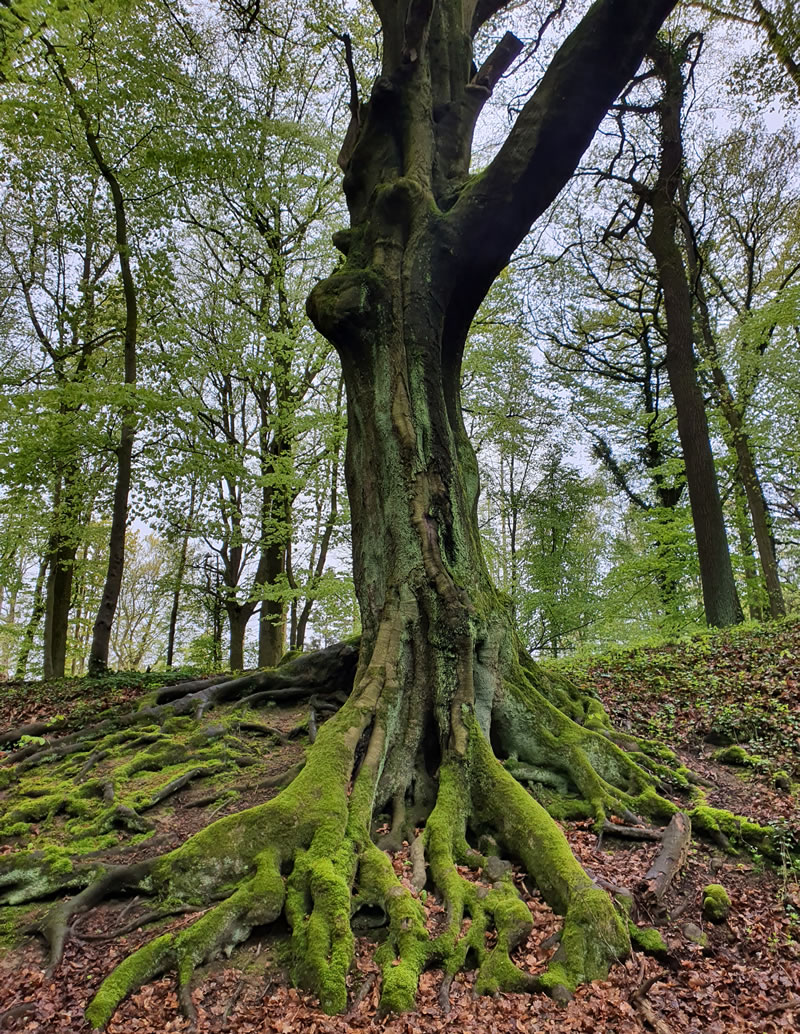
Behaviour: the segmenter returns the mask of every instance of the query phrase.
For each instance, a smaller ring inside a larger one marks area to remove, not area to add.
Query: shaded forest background
[[[0,677],[19,679],[180,665],[206,670],[275,665],[286,650],[328,644],[359,631],[349,563],[347,497],[342,475],[346,419],[338,360],[305,317],[305,296],[336,263],[335,233],[344,223],[336,156],[348,122],[349,74],[367,84],[376,73],[376,36],[370,8],[351,2],[258,5],[213,7],[156,0],[48,4],[46,28],[33,31],[15,16],[34,5],[1,3],[0,208]],[[709,612],[698,555],[709,495],[718,498],[741,618],[776,617],[797,607],[800,573],[800,183],[797,176],[800,18],[789,1],[735,2],[681,4],[652,58],[610,113],[577,176],[498,281],[474,324],[464,374],[465,417],[481,463],[484,548],[496,582],[511,598],[522,637],[533,653],[552,655],[691,631],[719,620]],[[654,245],[659,183],[671,180],[672,236],[690,306],[687,355],[706,418],[714,474],[690,492],[666,324],[671,291]],[[479,160],[487,159],[582,4],[529,4],[515,29],[523,43],[511,89],[499,82],[485,120]],[[668,99],[680,133],[664,133]]]

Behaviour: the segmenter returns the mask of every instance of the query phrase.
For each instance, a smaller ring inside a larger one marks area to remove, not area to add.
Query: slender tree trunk
[[[88,665],[88,674],[97,676],[107,669],[111,630],[123,578],[129,498],[132,474],[132,462],[136,425],[132,399],[129,395],[121,408],[120,440],[117,449],[117,473],[114,490],[108,564],[104,588],[94,627]],[[89,149],[100,173],[108,186],[112,198],[115,220],[115,240],[118,253],[125,308],[125,321],[123,347],[124,386],[131,393],[136,386],[137,364],[138,299],[131,265],[127,215],[123,192],[118,179],[101,151],[98,134],[78,97],[77,91],[69,79],[62,75],[82,124]]]
[[[721,412],[728,426],[730,440],[737,459],[737,473],[746,496],[765,584],[771,617],[776,618],[785,616],[785,606],[780,582],[775,543],[768,506],[757,470],[750,437],[745,427],[742,407],[736,400],[722,366],[716,340],[712,328],[710,312],[702,278],[702,272],[692,227],[688,220],[688,201],[683,183],[681,193],[682,224],[690,273],[694,289],[703,355],[710,368],[717,401]]]
[[[56,541],[48,558],[49,575],[47,580],[46,595],[44,637],[44,679],[63,677],[65,672],[69,614],[72,596],[72,588],[76,550],[72,544]]]
[[[286,621],[286,600],[283,594],[283,583],[285,579],[288,542],[291,537],[291,500],[293,489],[286,465],[291,463],[291,442],[282,435],[280,427],[274,430],[270,443],[266,445],[270,419],[263,405],[261,409],[262,431],[262,475],[266,480],[262,491],[261,546],[258,570],[256,574],[254,589],[262,587],[267,598],[262,599],[259,618],[258,667],[275,667],[284,652]]]
[[[189,507],[185,529],[181,542],[178,566],[175,577],[175,587],[173,591],[169,623],[166,662],[167,668],[172,668],[174,656],[178,614],[182,587],[187,566],[188,550],[194,516],[196,493],[196,486],[194,481],[191,485]]]
[[[226,608],[228,618],[230,638],[229,645],[229,668],[234,671],[241,671],[244,667],[244,641],[247,624],[253,612],[253,607],[233,604],[228,604]]]
[[[735,524],[739,540],[741,557],[745,580],[747,605],[750,619],[758,622],[764,619],[764,599],[765,595],[763,582],[759,576],[753,552],[752,537],[747,514],[747,502],[743,487],[738,479],[734,479],[734,506]]]
[[[16,607],[19,589],[17,588],[22,577],[22,571],[19,571],[18,578],[13,589],[10,593],[8,601],[8,610],[5,616],[4,620],[12,634],[16,623]],[[2,652],[0,677],[7,678],[10,670],[10,653],[9,648],[11,643],[11,639],[3,643]],[[5,603],[4,598],[3,587],[0,587],[0,611]]]
[[[704,401],[696,376],[690,287],[686,269],[676,235],[678,224],[677,196],[683,169],[683,149],[681,131],[681,112],[685,88],[682,65],[685,55],[669,42],[653,45],[651,56],[665,88],[660,105],[661,152],[658,180],[654,189],[643,191],[652,213],[652,226],[645,242],[654,258],[663,292],[667,324],[666,366],[677,415],[678,431],[683,453],[697,547],[706,620],[713,626],[725,626],[738,623],[743,619],[733,574]]]
[[[260,605],[258,651],[258,667],[275,667],[285,651],[286,629],[286,614],[287,606],[285,600],[280,598],[263,599]],[[274,543],[265,549],[265,586],[277,586],[285,574],[285,562],[286,552],[284,543]]]
[[[23,681],[26,676],[28,662],[36,632],[45,610],[45,601],[44,590],[49,558],[45,556],[40,563],[34,590],[31,613],[25,629],[14,675],[15,681]]]
[[[77,543],[69,528],[74,516],[68,512],[73,498],[71,473],[67,472],[59,477],[54,491],[53,512],[53,527],[50,537],[47,558],[48,574],[45,595],[43,673],[45,679],[64,677],[68,636],[69,614],[72,602],[72,592]]]
[[[315,591],[324,573],[331,539],[338,518],[339,503],[340,455],[343,442],[343,435],[337,432],[333,442],[328,511],[319,544],[319,550],[315,559],[312,551],[312,572],[303,607],[296,616],[294,643],[297,649],[303,649],[306,632],[312,608],[316,598]],[[338,386],[335,416],[337,424],[341,421],[343,402],[344,382],[341,378]]]
[[[135,434],[135,427],[132,421],[126,417],[122,423],[120,444],[117,449],[118,463],[113,502],[112,519],[109,541],[109,558],[102,598],[94,626],[88,666],[89,674],[95,676],[102,674],[107,668],[112,624],[119,597],[124,569],[129,494],[132,474],[132,457]]]

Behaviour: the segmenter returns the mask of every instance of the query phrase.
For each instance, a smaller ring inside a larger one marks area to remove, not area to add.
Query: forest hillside
[[[423,972],[417,1013],[385,1018],[378,1016],[379,978],[371,953],[386,932],[379,909],[363,909],[353,922],[358,934],[346,1013],[325,1017],[313,997],[294,989],[286,971],[287,935],[283,927],[257,928],[233,953],[198,970],[191,992],[197,1031],[336,1032],[367,1030],[603,1031],[672,1034],[796,1030],[800,1014],[800,872],[791,854],[800,824],[797,793],[800,776],[800,624],[794,620],[713,632],[687,640],[607,653],[569,666],[569,677],[602,700],[617,728],[647,739],[691,779],[662,791],[693,819],[693,837],[659,899],[648,870],[663,853],[663,831],[613,815],[599,836],[590,819],[560,821],[571,847],[595,880],[633,898],[634,952],[603,981],[581,987],[565,1006],[541,994],[474,995],[475,972],[460,973],[450,982],[439,969]],[[231,681],[195,680],[183,696],[162,687],[166,675],[126,673],[103,678],[4,684],[0,707],[2,856],[19,858],[21,848],[45,863],[62,895],[69,890],[69,874],[91,866],[125,866],[172,848],[214,820],[274,796],[298,772],[311,739],[338,701],[318,696],[301,700],[264,681],[238,699],[209,701],[207,690]],[[32,882],[10,885],[8,871],[0,869],[3,953],[0,974],[0,1029],[46,1033],[89,1030],[82,1012],[111,967],[154,935],[182,928],[197,917],[186,906],[128,895],[68,917],[62,965],[50,976],[42,943],[28,933],[53,905]],[[479,887],[488,887],[508,871],[531,914],[532,932],[513,952],[514,962],[531,975],[543,971],[557,947],[558,921],[534,886],[488,843],[479,865],[459,869]],[[118,1033],[190,1030],[190,1020],[181,1014],[173,975],[168,974],[125,1000],[106,1029]],[[416,860],[405,842],[390,852],[395,873],[422,901],[430,934],[445,921],[440,900],[414,882]],[[740,837],[762,827],[762,850],[744,848]],[[730,905],[715,903],[709,885],[723,886]],[[388,833],[390,816],[379,817],[376,836]],[[79,737],[88,729],[98,730],[90,747]],[[547,804],[547,789],[532,783],[532,790]],[[748,818],[750,827],[725,812]],[[177,706],[191,696],[192,709]]]

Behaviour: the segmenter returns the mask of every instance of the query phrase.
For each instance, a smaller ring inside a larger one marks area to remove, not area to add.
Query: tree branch
[[[598,0],[562,45],[534,93],[520,113],[503,147],[483,174],[473,179],[450,213],[462,238],[458,251],[470,265],[480,267],[479,279],[489,285],[532,225],[568,181],[608,108],[634,73],[662,22],[674,7],[677,0]]]
[[[506,33],[472,79],[471,84],[484,87],[491,93],[502,77],[523,49],[523,44],[511,31]]]
[[[473,38],[480,27],[496,14],[510,3],[510,0],[476,0],[471,21],[470,34]]]

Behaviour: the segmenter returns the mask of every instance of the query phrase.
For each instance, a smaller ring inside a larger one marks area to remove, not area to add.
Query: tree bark
[[[597,3],[563,46],[495,159],[481,176],[469,177],[469,159],[473,126],[490,91],[470,76],[471,48],[460,3],[410,3],[405,26],[379,6],[384,34],[383,69],[361,114],[359,132],[346,167],[344,183],[351,228],[334,239],[347,258],[342,268],[314,289],[307,304],[310,318],[340,354],[347,393],[348,431],[345,471],[351,510],[355,583],[362,616],[361,674],[385,666],[400,694],[402,747],[388,756],[381,780],[384,790],[403,786],[427,737],[434,736],[440,750],[466,751],[461,707],[474,707],[487,729],[495,693],[500,684],[499,659],[512,642],[511,622],[491,584],[481,551],[476,512],[479,485],[475,456],[464,429],[460,403],[460,367],[467,331],[483,296],[517,244],[567,180],[612,99],[634,71],[646,44],[672,4]]]
[[[687,194],[681,184],[681,222],[700,329],[700,339],[703,356],[710,368],[717,402],[729,429],[729,436],[737,461],[737,473],[746,496],[768,598],[771,618],[778,618],[786,615],[769,510],[755,462],[751,440],[745,426],[743,410],[746,403],[742,399],[738,404],[723,369],[713,329],[702,277],[702,270],[694,235],[689,219]]]
[[[50,538],[47,559],[48,573],[45,595],[43,673],[45,679],[62,678],[65,672],[69,616],[72,599],[72,587],[77,546],[74,533],[69,532],[67,511],[72,498],[71,479],[68,475],[59,478],[54,492],[53,519],[54,523]]]
[[[131,396],[121,410],[120,440],[116,449],[117,467],[109,542],[109,557],[103,593],[94,626],[88,665],[89,675],[101,675],[107,668],[112,625],[119,597],[124,570],[129,495],[132,477],[132,463],[136,424]],[[124,365],[124,386],[131,392],[136,387],[137,365],[138,299],[131,266],[127,216],[123,194],[119,181],[102,155],[96,134],[90,130],[88,122],[84,119],[87,141],[96,163],[111,192],[115,216],[115,231],[126,312],[123,349]]]
[[[652,226],[645,242],[654,258],[663,291],[667,325],[666,366],[676,410],[696,540],[706,620],[711,626],[726,626],[741,622],[743,617],[734,579],[703,397],[697,380],[693,338],[692,303],[687,272],[676,236],[678,228],[678,208],[676,204],[683,168],[681,116],[685,87],[682,66],[686,57],[685,50],[665,41],[651,47],[651,56],[663,86],[663,95],[659,105],[661,150],[658,178],[654,189],[640,188],[652,213]]]
[[[270,440],[270,418],[262,398],[261,403],[261,464],[263,477],[261,520],[261,543],[258,569],[255,578],[254,591],[262,589],[273,597],[262,599],[259,616],[258,667],[275,667],[285,651],[286,601],[280,594],[281,583],[285,577],[288,543],[291,537],[290,508],[294,491],[286,469],[287,461],[291,462],[292,443],[283,432],[280,411],[278,418],[278,427],[273,429]]]
[[[734,484],[734,514],[745,580],[747,604],[750,620],[763,621],[765,616],[765,592],[763,582],[759,575],[752,547],[752,535],[747,512],[747,502],[743,487],[737,478]]]
[[[137,294],[130,259],[127,212],[120,182],[101,149],[99,130],[82,100],[78,88],[67,74],[57,50],[46,36],[42,36],[44,47],[59,79],[66,91],[82,128],[90,154],[111,195],[115,220],[115,241],[119,262],[125,309],[125,322],[123,344],[124,385],[130,390],[136,386],[138,307]],[[123,577],[128,506],[132,469],[132,458],[136,424],[131,397],[121,407],[120,442],[116,449],[117,467],[109,542],[109,558],[103,594],[94,627],[88,666],[89,675],[101,675],[107,667],[111,628]]]
[[[298,614],[296,606],[293,611],[292,643],[294,648],[303,649],[306,631],[315,599],[315,592],[324,572],[331,540],[338,517],[339,501],[340,457],[344,438],[343,427],[341,433],[338,429],[333,440],[328,511],[318,546],[315,542],[310,561],[311,573],[304,603]],[[344,381],[340,378],[338,387],[335,413],[338,427],[341,421],[344,389]],[[317,519],[317,529],[321,523],[321,504]]]
[[[172,596],[172,603],[170,613],[166,659],[166,668],[172,668],[174,659],[175,646],[180,599],[183,581],[187,566],[188,551],[194,517],[196,493],[196,484],[193,480],[191,487],[189,505],[185,528],[181,541],[178,566],[175,577],[175,585]]]
[[[14,677],[15,681],[24,681],[26,676],[28,661],[36,632],[45,610],[45,598],[44,591],[48,565],[48,557],[44,556],[40,563],[34,590],[31,613],[24,632],[21,646],[16,665]]]
[[[244,667],[244,639],[248,622],[253,612],[251,605],[241,605],[234,602],[225,604],[229,625],[229,668],[233,671],[241,671]]]

